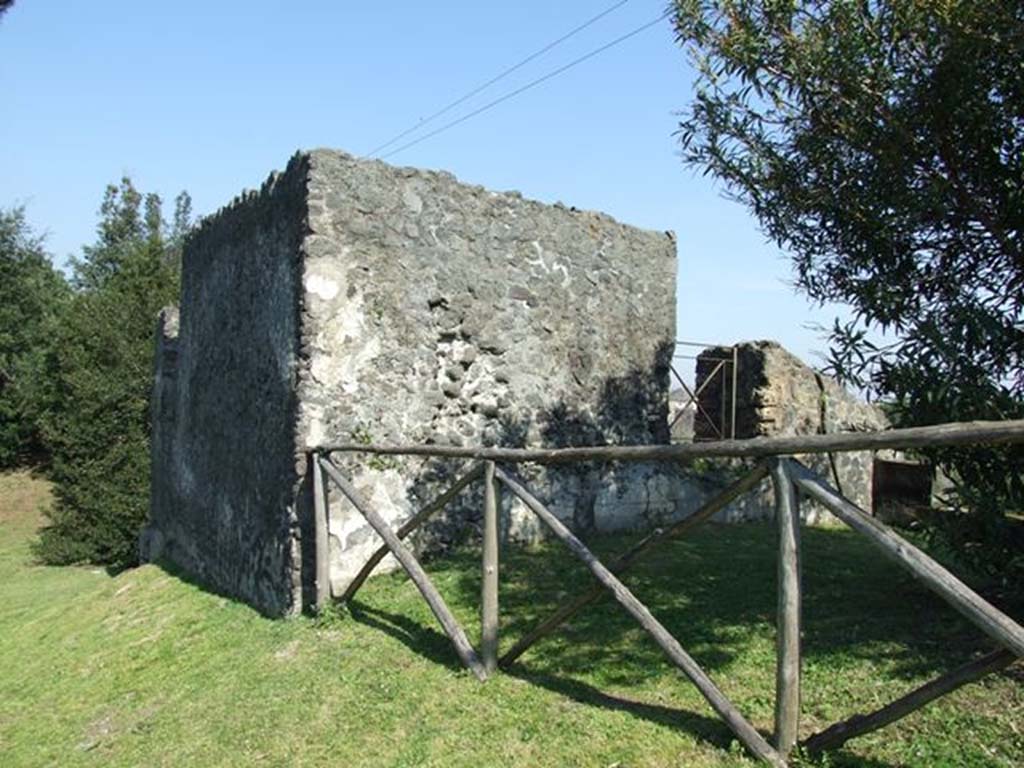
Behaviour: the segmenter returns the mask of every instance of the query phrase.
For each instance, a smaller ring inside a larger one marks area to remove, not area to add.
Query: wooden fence
[[[553,632],[607,591],[655,641],[669,659],[699,690],[714,710],[754,756],[774,766],[783,766],[799,743],[812,753],[837,748],[848,740],[888,725],[943,695],[1005,667],[1024,656],[1024,628],[981,597],[934,560],[837,492],[824,480],[790,456],[797,454],[888,448],[898,449],[1024,442],[1024,420],[996,422],[974,422],[875,432],[733,440],[695,445],[615,446],[556,449],[463,448],[428,445],[400,446],[335,445],[322,448],[313,460],[317,566],[317,601],[321,607],[331,600],[327,562],[328,517],[326,481],[332,481],[384,541],[340,597],[350,601],[376,566],[390,551],[412,579],[452,642],[462,663],[481,680],[515,661],[537,641]],[[995,650],[933,680],[875,712],[855,716],[799,741],[801,666],[801,589],[798,493],[817,501],[946,601],[992,640]],[[778,594],[775,728],[770,740],[758,732],[650,611],[618,578],[647,552],[691,530],[758,485],[766,476],[772,479],[778,535]],[[584,461],[677,461],[698,457],[759,457],[759,464],[688,517],[647,536],[609,565],[603,563],[521,481],[509,466],[524,462],[551,464]],[[597,583],[568,600],[498,658],[499,602],[498,506],[502,488],[514,495],[591,571]],[[403,539],[474,482],[484,483],[481,636],[480,653],[471,646],[465,633]],[[477,459],[468,473],[394,532],[329,458],[337,452]]]

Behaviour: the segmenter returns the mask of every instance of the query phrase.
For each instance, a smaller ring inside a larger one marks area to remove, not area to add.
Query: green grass
[[[0,475],[0,766],[621,766],[753,766],[691,685],[665,662],[656,646],[615,606],[604,601],[525,655],[516,669],[482,684],[459,668],[453,652],[412,584],[395,574],[371,580],[353,611],[317,620],[272,621],[151,565],[114,576],[95,568],[47,568],[33,564],[29,548],[48,489],[25,474]],[[989,646],[980,636],[847,531],[807,530],[804,537],[806,655],[803,733],[877,706]],[[709,527],[659,552],[625,580],[753,721],[766,732],[771,727],[774,677],[774,540],[770,526]],[[1024,764],[1024,694],[1019,667],[966,688],[888,729],[857,740],[819,764],[835,766],[1008,766]],[[591,582],[565,551],[546,547],[505,553],[502,578],[503,642],[510,642],[561,599]],[[433,561],[427,567],[475,642],[479,581],[473,552]],[[603,554],[625,549],[629,540],[608,538],[593,543]]]

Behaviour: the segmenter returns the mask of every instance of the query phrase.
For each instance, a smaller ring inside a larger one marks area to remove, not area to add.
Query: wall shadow
[[[526,415],[521,411],[500,411],[487,421],[476,443],[488,447],[522,448],[540,445],[546,447],[664,444],[669,443],[667,383],[673,345],[665,344],[658,348],[651,368],[635,368],[622,375],[601,382],[595,406],[585,409],[561,403],[535,410]],[[594,528],[595,489],[599,481],[617,483],[623,480],[630,468],[617,463],[589,462],[553,467],[522,465],[516,468],[525,481],[536,486],[562,489],[561,496],[573,495],[570,523],[578,533],[590,533]],[[414,539],[419,551],[435,554],[479,538],[481,527],[482,489],[476,483],[420,529]],[[410,486],[410,497],[416,509],[443,493],[468,466],[468,462],[428,460],[414,473]]]

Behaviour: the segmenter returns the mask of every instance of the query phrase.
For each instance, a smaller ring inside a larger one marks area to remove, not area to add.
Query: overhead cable
[[[472,90],[401,132],[368,153],[367,157],[372,157],[393,144],[453,109],[527,64],[590,26],[602,18],[626,3],[629,0],[621,0],[547,45],[528,56]]]
[[[605,51],[629,39],[662,21],[674,11],[670,9],[655,19],[639,27],[528,83],[458,118],[383,155],[382,160],[390,157],[462,123],[552,78]]]

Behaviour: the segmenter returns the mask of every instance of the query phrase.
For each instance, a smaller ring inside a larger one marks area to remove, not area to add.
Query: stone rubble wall
[[[787,436],[858,431],[876,431],[888,428],[889,423],[881,409],[858,398],[829,377],[817,373],[801,360],[774,341],[752,341],[737,345],[736,439],[764,436]],[[870,450],[801,456],[797,457],[828,480],[853,502],[867,511],[872,511],[872,473],[875,453]],[[773,514],[770,488],[767,481],[752,499],[739,517],[769,517]],[[713,347],[698,355],[696,386],[700,386],[714,368],[714,359],[731,355],[731,348]],[[710,386],[701,393],[701,406],[711,414],[722,410],[722,387]],[[827,520],[831,517],[817,504],[801,501],[802,514],[812,522]],[[712,439],[715,435],[699,419],[694,427],[697,439]],[[731,403],[731,387],[724,392],[727,411]]]
[[[240,598],[271,615],[291,615],[310,602],[314,568],[309,452],[338,443],[423,443],[551,446],[667,442],[668,367],[675,328],[675,240],[670,233],[637,230],[596,213],[541,203],[460,183],[449,174],[394,167],[327,150],[298,153],[285,171],[205,221],[185,245],[178,340],[172,340],[170,311],[161,326],[154,396],[152,511],[139,545],[145,558],[168,560],[209,587]],[[450,484],[464,466],[460,462],[340,455],[335,458],[363,496],[394,526]],[[623,472],[654,488],[651,468],[620,470],[584,465],[556,469],[522,468],[527,484],[579,531],[595,530],[611,518]],[[348,503],[332,492],[330,534],[332,588],[337,594],[378,545],[377,537]],[[412,541],[421,550],[447,546],[475,533],[482,504],[477,486]],[[506,538],[534,540],[542,533],[530,514],[503,493]],[[650,502],[630,512],[632,528],[657,511]]]
[[[669,233],[635,230],[601,214],[527,200],[517,193],[498,193],[460,183],[449,174],[394,167],[329,151],[315,151],[309,155],[309,232],[304,245],[299,433],[304,450],[341,442],[530,446],[666,442],[668,371],[675,326],[675,241]],[[457,462],[351,456],[338,458],[358,488],[391,523],[406,519],[422,503],[445,489],[464,466]],[[602,498],[609,492],[603,469],[583,465],[557,469],[523,468],[528,484],[562,517],[584,532],[600,526]],[[336,495],[331,500],[332,584],[341,591],[379,542],[364,520]],[[452,544],[478,527],[481,504],[476,488],[424,530],[416,542],[420,548]],[[533,540],[542,533],[533,517],[505,494],[507,538]]]

